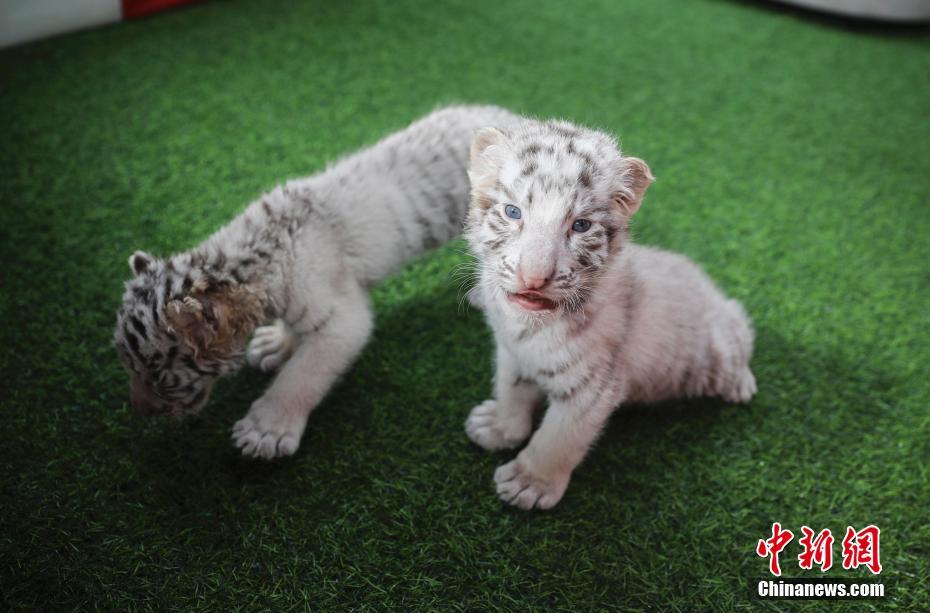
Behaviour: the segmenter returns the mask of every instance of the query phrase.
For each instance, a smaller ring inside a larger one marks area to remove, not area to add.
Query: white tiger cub
[[[562,498],[571,476],[615,408],[624,402],[652,402],[677,397],[716,395],[733,402],[747,402],[757,389],[749,364],[754,340],[750,322],[740,303],[726,298],[701,269],[684,256],[630,243],[627,227],[653,177],[641,159],[622,156],[615,140],[606,134],[561,122],[527,121],[509,129],[484,129],[478,133],[471,148],[471,205],[464,231],[479,268],[473,299],[482,307],[497,339],[494,397],[473,408],[465,424],[470,439],[489,450],[517,447],[531,435],[533,411],[545,396],[549,405],[538,429],[516,459],[497,468],[494,478],[500,499],[523,509],[553,507]]]
[[[371,332],[372,318],[367,289],[413,256],[459,235],[468,200],[467,161],[470,142],[479,126],[511,122],[510,112],[493,106],[455,106],[439,110],[312,177],[288,182],[259,198],[229,224],[192,250],[162,260],[139,251],[128,260],[135,276],[127,283],[113,341],[120,357],[131,374],[131,404],[141,412],[183,415],[198,412],[205,404],[216,378],[239,367],[244,359],[264,370],[281,368],[274,382],[235,426],[231,438],[244,455],[269,459],[296,452],[309,414],[361,351]],[[242,350],[254,331],[247,353]]]

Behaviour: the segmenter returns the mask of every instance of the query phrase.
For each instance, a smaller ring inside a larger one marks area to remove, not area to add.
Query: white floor
[[[69,31],[121,20],[121,0],[0,0],[0,48]]]
[[[784,3],[798,5],[853,17],[897,21],[919,21],[930,20],[930,0],[777,0]]]

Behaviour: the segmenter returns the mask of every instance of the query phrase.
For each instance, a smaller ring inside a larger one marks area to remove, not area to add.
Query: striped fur
[[[734,402],[747,402],[757,390],[749,365],[753,340],[750,322],[740,303],[726,298],[701,269],[683,256],[631,243],[627,225],[653,178],[645,162],[622,155],[616,141],[606,134],[565,123],[526,121],[509,129],[480,131],[473,142],[470,171],[472,202],[465,233],[480,270],[471,300],[483,308],[497,343],[494,397],[472,409],[465,426],[472,441],[488,449],[516,447],[531,435],[533,410],[546,398],[550,407],[526,448],[494,474],[499,497],[521,508],[550,508],[560,500],[572,474],[614,409],[623,402],[652,402],[679,397],[717,395]],[[519,220],[507,216],[507,204],[520,208]]]
[[[315,176],[286,183],[259,198],[229,224],[194,249],[162,260],[138,251],[129,260],[135,277],[127,282],[114,336],[116,351],[131,374],[131,401],[141,412],[183,415],[198,412],[206,403],[214,381],[248,361],[264,369],[281,369],[273,384],[234,428],[234,442],[246,455],[271,458],[296,452],[309,414],[363,348],[373,324],[366,290],[412,257],[457,236],[467,208],[467,162],[469,145],[478,126],[506,123],[513,117],[503,109],[487,106],[453,106],[435,112],[366,149],[349,156]]]

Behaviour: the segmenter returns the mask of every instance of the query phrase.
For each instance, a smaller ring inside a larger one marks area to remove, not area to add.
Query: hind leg
[[[751,400],[757,390],[756,380],[749,366],[753,350],[753,334],[750,322],[742,306],[734,300],[728,300],[722,313],[711,333],[710,345],[707,360],[702,395],[719,396],[731,403],[745,403]]]
[[[731,378],[719,393],[726,401],[734,403],[745,403],[751,400],[757,391],[757,386],[755,378],[748,366],[741,369],[737,375]]]

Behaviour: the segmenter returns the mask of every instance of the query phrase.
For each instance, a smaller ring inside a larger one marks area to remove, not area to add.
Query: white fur
[[[296,452],[309,415],[365,346],[374,324],[366,290],[423,249],[440,244],[459,233],[466,205],[467,180],[464,172],[468,141],[476,128],[487,121],[506,122],[511,116],[507,111],[494,107],[452,107],[434,114],[374,146],[344,160],[321,175],[289,184],[289,191],[306,191],[325,206],[324,223],[306,226],[296,247],[290,274],[281,281],[285,307],[282,320],[290,321],[295,333],[289,337],[283,326],[253,339],[250,348],[261,368],[282,368],[273,384],[233,428],[232,439],[245,455],[268,459]],[[414,212],[427,220],[432,238],[427,240]],[[423,182],[424,167],[428,169],[433,182]],[[286,362],[280,359],[282,350],[293,353]],[[313,331],[327,317],[325,327]]]
[[[625,231],[627,219],[638,207],[651,175],[643,162],[621,156],[615,142],[604,134],[565,124],[528,123],[497,135],[479,134],[471,168],[474,202],[465,232],[480,268],[475,294],[494,333],[497,346],[494,397],[473,408],[466,422],[466,432],[473,442],[489,450],[516,447],[530,436],[533,411],[547,398],[549,406],[538,429],[517,457],[496,470],[494,477],[499,498],[522,509],[553,507],[562,498],[572,473],[598,436],[610,414],[622,403],[659,401],[677,397],[718,395],[732,402],[747,402],[757,390],[749,365],[753,338],[750,323],[740,303],[726,298],[701,269],[684,256],[630,243]],[[515,304],[510,295],[526,290],[531,279],[547,280],[543,290],[559,307],[552,311],[530,312]],[[592,249],[582,248],[582,241],[608,226],[617,230],[614,240]],[[522,217],[516,221],[499,214],[507,203],[522,207]],[[571,224],[581,217],[595,222],[587,232],[573,233]],[[590,189],[582,189],[575,177],[590,172]],[[578,266],[579,253],[593,261],[590,267]],[[519,155],[536,144],[540,153]],[[586,162],[570,152],[587,151]]]
[[[129,260],[135,277],[128,282],[113,339],[120,357],[131,373],[133,405],[142,412],[181,415],[198,412],[206,402],[214,380],[238,367],[245,359],[261,369],[279,371],[273,383],[233,428],[232,439],[245,455],[269,459],[293,454],[298,448],[309,415],[363,349],[374,325],[367,290],[409,259],[458,235],[468,204],[467,158],[471,139],[480,125],[507,123],[515,118],[508,111],[492,106],[455,106],[441,109],[337,163],[318,175],[289,182],[256,199],[243,213],[196,248],[163,260],[138,251]],[[255,333],[247,349],[243,350],[250,331]]]

